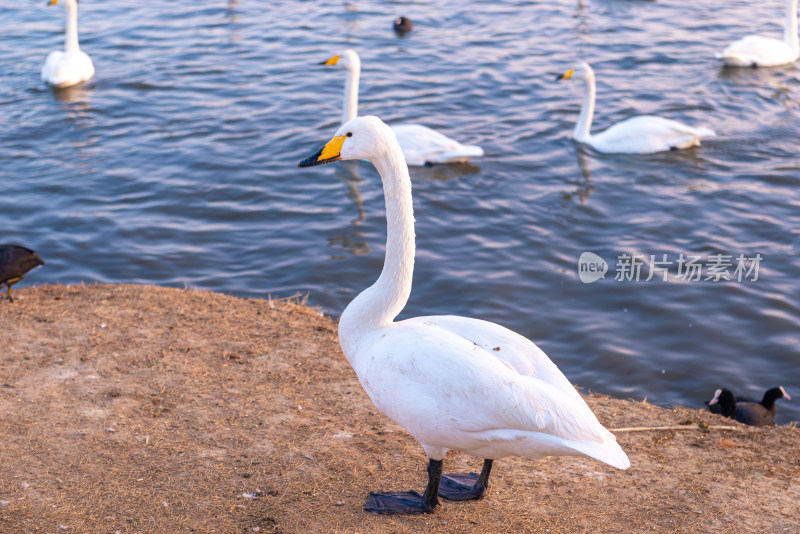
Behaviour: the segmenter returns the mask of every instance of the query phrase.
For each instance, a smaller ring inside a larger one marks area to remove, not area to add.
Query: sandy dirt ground
[[[14,303],[0,302],[0,529],[1,533],[178,533],[439,532],[446,533],[575,532],[800,533],[800,429],[793,427],[750,428],[701,410],[657,407],[646,402],[590,395],[585,399],[609,429],[633,427],[679,427],[675,429],[615,432],[633,466],[621,472],[589,458],[505,459],[496,461],[486,499],[459,503],[444,501],[434,514],[408,517],[375,516],[362,510],[367,491],[424,489],[426,457],[414,439],[373,407],[337,346],[336,322],[296,302],[236,298],[210,292],[127,285],[56,286],[19,289]],[[452,451],[445,461],[445,472],[480,469],[480,461]]]

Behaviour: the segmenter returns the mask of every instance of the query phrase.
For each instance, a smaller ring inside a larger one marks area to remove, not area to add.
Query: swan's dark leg
[[[442,479],[442,460],[431,460],[427,466],[428,478],[428,483],[423,496],[412,490],[406,492],[398,491],[382,493],[370,492],[363,510],[380,514],[400,514],[407,515],[411,514],[432,513],[438,504],[438,496],[439,486]]]
[[[481,499],[485,494],[489,485],[488,481],[493,461],[492,459],[485,459],[480,475],[475,473],[459,474],[447,474],[443,476],[439,490],[439,495],[444,498],[450,500],[462,500]]]

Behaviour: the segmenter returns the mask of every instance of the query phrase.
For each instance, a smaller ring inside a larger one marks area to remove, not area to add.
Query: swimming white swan
[[[67,13],[65,37],[65,50],[52,51],[47,57],[41,72],[41,79],[51,85],[58,88],[68,87],[91,79],[95,71],[91,58],[84,52],[80,50],[78,38],[77,19],[78,6],[76,0],[60,0]],[[56,5],[59,0],[49,0],[48,5]]]
[[[676,121],[655,116],[647,115],[630,118],[614,125],[599,134],[590,134],[595,105],[596,88],[594,70],[586,63],[581,63],[577,69],[572,69],[559,76],[556,80],[576,78],[583,79],[586,85],[586,90],[579,118],[572,135],[576,141],[587,144],[603,153],[634,153],[645,154],[686,148],[699,145],[702,138],[716,135],[713,131],[704,127],[694,128]]]
[[[725,65],[739,67],[766,67],[777,66],[794,62],[800,57],[800,41],[798,37],[798,0],[787,0],[787,10],[785,19],[783,40],[753,35],[747,36],[732,43],[721,53],[717,54],[717,58],[721,58]]]
[[[339,324],[340,346],[371,400],[384,413],[412,434],[422,445],[429,458],[427,487],[423,496],[416,492],[370,493],[365,509],[376,513],[407,514],[432,512],[440,496],[453,500],[479,499],[486,493],[492,460],[510,455],[538,458],[556,455],[586,455],[624,470],[631,464],[613,436],[600,423],[569,381],[535,344],[505,327],[477,319],[454,316],[430,316],[394,321],[407,302],[411,290],[415,248],[415,236],[410,175],[394,132],[377,117],[367,116],[348,121],[320,151],[299,163],[302,168],[345,159],[367,159],[376,167],[382,178],[386,203],[387,237],[385,264],[377,281],[354,299],[343,312]],[[485,459],[481,474],[442,475],[442,459],[451,448]]]
[[[417,124],[392,125],[408,165],[417,166],[428,164],[463,162],[469,158],[483,156],[484,152],[481,147],[474,145],[464,145],[428,127]],[[321,63],[330,66],[335,65],[346,69],[348,73],[345,85],[342,124],[356,117],[358,105],[358,92],[361,64],[358,54],[352,49],[348,49]]]

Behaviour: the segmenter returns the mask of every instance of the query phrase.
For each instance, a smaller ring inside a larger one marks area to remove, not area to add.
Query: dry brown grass
[[[297,533],[314,532],[593,532],[800,532],[800,430],[794,428],[751,429],[702,411],[685,408],[666,409],[643,403],[592,395],[586,399],[607,427],[675,426],[688,419],[712,426],[712,430],[659,430],[618,433],[618,439],[632,460],[632,468],[623,472],[585,458],[505,459],[496,462],[489,496],[481,502],[443,503],[434,515],[410,517],[373,516],[361,510],[367,490],[424,488],[426,457],[414,440],[372,407],[338,348],[335,322],[298,303],[235,298],[209,292],[126,285],[44,286],[18,290],[15,303],[0,302],[0,533],[137,532]],[[480,462],[451,452],[445,470],[476,470]],[[735,431],[713,429],[714,425],[735,425]]]

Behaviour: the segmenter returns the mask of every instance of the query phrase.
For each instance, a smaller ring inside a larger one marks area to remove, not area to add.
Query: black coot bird
[[[11,295],[11,286],[22,279],[28,271],[44,263],[37,253],[27,248],[12,244],[0,244],[0,289],[6,286],[8,301],[13,302]]]
[[[775,415],[775,402],[777,399],[784,398],[788,400],[792,399],[782,386],[779,386],[766,390],[760,402],[761,405]],[[722,409],[719,403],[711,404],[711,400],[704,403],[708,406],[710,412],[718,414],[722,414]],[[737,396],[734,400],[738,403],[759,403],[755,399]]]
[[[413,24],[411,20],[403,16],[401,16],[394,19],[393,27],[395,31],[401,34],[411,31],[413,28]]]
[[[766,391],[760,403],[753,401],[736,399],[731,391],[727,389],[716,390],[714,397],[708,403],[709,409],[713,411],[715,406],[719,406],[719,412],[724,416],[752,426],[768,426],[774,424],[775,407],[774,402],[779,398],[792,399],[781,386]]]

